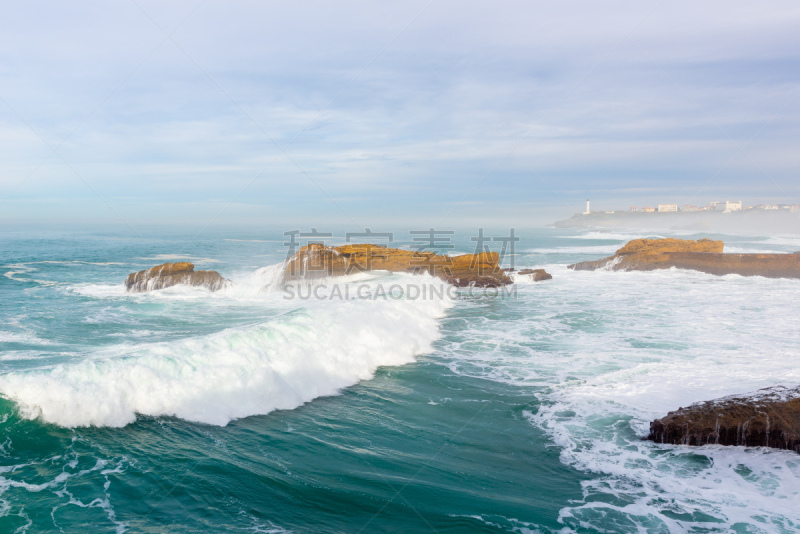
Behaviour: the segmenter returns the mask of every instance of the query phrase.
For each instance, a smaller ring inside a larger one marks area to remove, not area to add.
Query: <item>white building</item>
[[[715,211],[721,211],[724,213],[729,213],[733,211],[738,211],[742,210],[742,202],[740,201],[732,202],[734,201],[727,201],[715,203]]]
[[[587,199],[586,204],[586,210],[584,213],[584,215],[588,215],[591,213],[590,208],[590,201],[591,200]]]
[[[677,204],[659,204],[658,207],[658,212],[677,212],[678,208]]]

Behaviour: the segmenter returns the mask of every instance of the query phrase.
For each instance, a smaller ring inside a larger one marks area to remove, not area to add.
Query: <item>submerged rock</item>
[[[497,287],[512,283],[511,278],[499,268],[499,254],[495,252],[487,252],[457,256],[447,256],[429,252],[421,252],[390,248],[381,245],[361,244],[338,246],[326,246],[322,244],[310,244],[303,247],[287,262],[283,277],[284,281],[350,274],[375,270],[383,270],[395,272],[428,273],[459,287]]]
[[[659,443],[693,445],[713,444],[739,446],[763,446],[800,452],[800,386],[792,388],[776,387],[762,389],[750,394],[736,395],[697,404],[671,412],[663,418],[653,421],[650,425],[650,433],[646,439]]]
[[[548,273],[543,269],[523,269],[516,274],[523,275],[528,275],[532,278],[534,282],[542,281],[552,279],[552,275]]]
[[[723,242],[707,239],[695,240],[667,239],[639,239],[631,241],[610,257],[599,260],[582,262],[568,266],[574,270],[590,270],[605,269],[617,271],[622,270],[646,270],[665,269],[673,267],[694,270],[716,275],[737,274],[744,276],[761,276],[773,278],[800,278],[800,255],[794,254],[723,254]]]
[[[194,271],[194,265],[189,262],[178,262],[176,263],[167,263],[160,265],[128,275],[124,283],[128,291],[135,292],[142,292],[162,289],[180,284],[194,286],[201,286],[213,291],[219,290],[229,282],[215,271]]]

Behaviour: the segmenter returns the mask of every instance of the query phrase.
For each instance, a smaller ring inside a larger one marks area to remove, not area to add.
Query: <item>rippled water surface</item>
[[[276,281],[286,250],[282,231],[222,230],[137,236],[124,232],[11,230],[0,235],[0,532],[548,532],[564,530],[582,532],[794,532],[800,529],[800,456],[786,451],[719,447],[674,447],[642,441],[651,420],[689,403],[778,384],[800,384],[800,282],[672,270],[656,272],[572,272],[568,263],[608,256],[628,240],[639,237],[723,238],[728,252],[800,251],[800,237],[683,235],[552,229],[518,230],[515,267],[546,267],[554,279],[536,284],[519,277],[510,294],[469,296],[441,290],[422,298],[289,299]],[[162,262],[186,260],[221,273],[236,283],[219,293],[183,286],[146,294],[126,294],[121,283],[127,274]],[[371,296],[385,286],[440,288],[441,282],[426,276],[366,273],[327,283],[326,288],[364,287]],[[473,252],[472,230],[456,231],[456,252]],[[407,234],[397,230],[398,246],[409,246]]]

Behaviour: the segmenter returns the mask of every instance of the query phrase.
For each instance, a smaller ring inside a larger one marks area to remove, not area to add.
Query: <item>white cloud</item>
[[[518,202],[570,203],[600,183],[608,195],[638,187],[677,188],[727,166],[725,188],[749,191],[753,175],[769,175],[777,195],[796,193],[800,77],[798,67],[800,7],[794,2],[576,2],[538,3],[418,2],[378,5],[364,2],[283,4],[256,2],[205,2],[173,33],[177,46],[133,3],[82,2],[66,5],[44,2],[6,6],[0,29],[6,37],[0,45],[0,95],[54,147],[69,135],[59,152],[102,196],[139,198],[142,213],[154,211],[154,197],[198,216],[212,198],[240,193],[253,206],[278,204],[272,214],[301,209],[313,214],[330,209],[329,195],[351,204],[385,201],[386,216],[434,206],[479,184],[474,195],[488,211],[509,201],[484,199],[518,189]],[[6,196],[50,150],[8,109],[1,111],[0,199]],[[96,202],[96,196],[54,155],[6,203],[26,197],[26,210],[36,210],[35,197],[64,191]],[[172,31],[197,4],[142,2],[142,9],[167,31]]]

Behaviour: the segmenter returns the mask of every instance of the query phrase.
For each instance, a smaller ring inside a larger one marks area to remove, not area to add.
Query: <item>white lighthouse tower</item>
[[[584,213],[584,215],[589,215],[590,213],[590,201],[591,200],[587,199],[586,204],[586,210]]]

